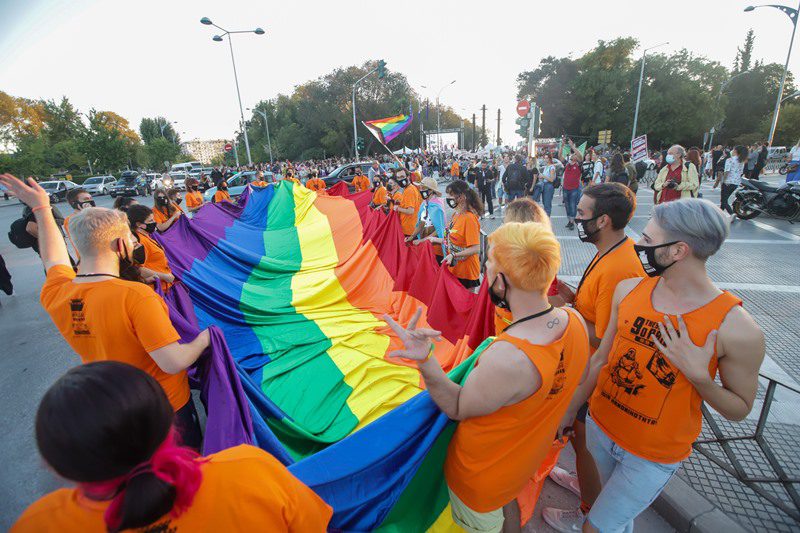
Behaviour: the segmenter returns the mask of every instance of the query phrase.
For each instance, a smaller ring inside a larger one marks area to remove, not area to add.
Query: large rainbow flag
[[[391,117],[362,122],[375,137],[384,145],[388,143],[406,130],[411,124],[413,120],[413,113],[408,115],[402,114]]]
[[[478,295],[466,291],[446,268],[439,268],[429,247],[405,246],[397,217],[369,209],[370,193],[348,194],[341,184],[322,197],[304,187],[285,181],[262,188],[247,189],[237,204],[223,203],[204,206],[191,221],[183,216],[161,237],[174,273],[189,290],[191,301],[182,305],[194,329],[212,326],[215,345],[232,356],[203,377],[215,386],[234,390],[227,396],[204,391],[209,417],[206,438],[206,453],[244,441],[259,445],[290,466],[291,471],[335,508],[331,528],[343,531],[441,531],[453,527],[442,466],[454,425],[431,401],[413,364],[387,356],[401,344],[381,318],[385,312],[405,324],[418,307],[424,310],[421,322],[443,332],[434,354],[455,381],[463,381],[493,327],[493,310],[485,286]]]

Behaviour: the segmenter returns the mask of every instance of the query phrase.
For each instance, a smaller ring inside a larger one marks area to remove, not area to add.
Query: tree
[[[174,140],[175,144],[180,144],[180,137],[173,127],[173,123],[164,117],[159,116],[155,118],[143,118],[140,123],[139,130],[142,141],[146,144],[150,144],[155,138],[165,138],[169,140]],[[162,135],[162,126],[164,126]]]
[[[796,101],[784,103],[780,113],[777,125],[773,144],[777,146],[791,146],[797,143],[800,138],[800,104]],[[771,116],[767,116],[761,123],[760,131],[768,131],[771,124]]]
[[[107,172],[118,170],[132,160],[139,142],[139,136],[129,128],[128,121],[113,112],[92,110],[88,113],[89,126],[82,140],[82,148],[92,162],[96,170]]]
[[[749,70],[751,67],[752,55],[755,38],[753,29],[751,28],[747,32],[743,46],[741,48],[737,48],[737,53],[732,74],[737,74]]]
[[[164,161],[175,163],[180,153],[180,147],[174,143],[162,137],[157,137],[152,139],[149,143],[145,144],[143,149],[144,153],[144,160],[146,165],[153,170],[170,170],[165,167]]]

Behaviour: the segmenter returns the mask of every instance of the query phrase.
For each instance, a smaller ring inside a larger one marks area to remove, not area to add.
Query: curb
[[[653,502],[652,506],[660,516],[666,520],[675,530],[681,533],[749,533],[746,529],[729,517],[720,509],[685,481],[676,475],[670,481],[657,499]]]

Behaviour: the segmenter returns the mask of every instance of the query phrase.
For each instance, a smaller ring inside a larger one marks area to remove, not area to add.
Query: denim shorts
[[[590,415],[586,419],[586,445],[593,457],[602,483],[602,489],[587,518],[592,525],[602,533],[614,533],[619,532],[632,533],[634,519],[653,503],[680,466],[680,462],[668,464],[653,462],[637,456],[618,446],[597,424]]]

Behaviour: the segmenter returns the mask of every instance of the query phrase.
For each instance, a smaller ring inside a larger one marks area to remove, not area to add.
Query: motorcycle
[[[732,208],[737,217],[744,220],[752,219],[761,214],[765,214],[780,219],[791,221],[800,219],[800,182],[790,182],[777,187],[772,186],[762,181],[743,178],[740,185],[734,193]]]
[[[791,172],[797,171],[800,165],[794,162],[786,162],[780,167],[779,167],[778,171],[780,175],[785,175]]]

